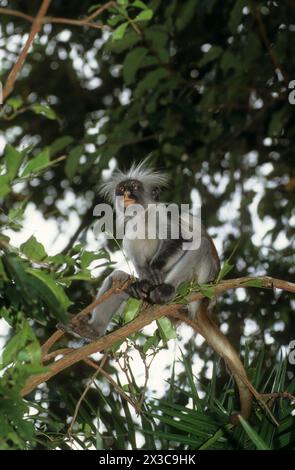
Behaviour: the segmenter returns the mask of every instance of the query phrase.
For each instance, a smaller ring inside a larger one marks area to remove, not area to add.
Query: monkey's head
[[[115,195],[124,197],[124,207],[127,207],[132,204],[143,204],[143,199],[144,191],[143,184],[139,181],[135,179],[130,179],[121,182],[116,186]]]
[[[153,169],[147,166],[146,159],[137,165],[133,164],[130,169],[130,170],[125,173],[118,170],[114,173],[110,181],[102,185],[100,192],[107,200],[114,203],[117,196],[123,196],[125,208],[133,204],[140,204],[144,205],[157,201],[161,188],[167,186],[168,182],[168,176]]]

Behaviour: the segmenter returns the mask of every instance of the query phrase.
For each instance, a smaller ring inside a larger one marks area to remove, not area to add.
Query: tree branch
[[[90,27],[100,29],[105,25],[99,25],[91,22],[104,11],[110,8],[117,8],[117,5],[115,1],[110,1],[96,10],[90,15],[83,19],[79,20],[66,18],[45,16],[46,13],[51,2],[51,0],[43,0],[37,16],[35,18],[16,10],[2,7],[0,9],[0,14],[19,17],[32,23],[31,31],[25,45],[20,54],[17,61],[9,74],[3,90],[3,102],[9,96],[13,89],[16,79],[24,64],[30,48],[36,36],[44,23],[55,23]]]
[[[122,396],[122,398],[128,402],[134,409],[138,414],[140,411],[139,407],[137,405],[122,389],[115,381],[102,367],[97,364],[92,360],[88,358],[83,361],[88,365],[96,369],[100,370],[101,375],[103,375],[108,382],[112,385],[118,394]]]
[[[43,0],[43,1],[36,17],[33,22],[29,36],[19,56],[17,61],[9,74],[5,85],[3,91],[3,101],[9,96],[13,89],[15,81],[25,62],[27,55],[35,37],[41,29],[42,24],[42,20],[46,13],[51,2],[51,0]]]
[[[267,51],[275,70],[280,72],[283,78],[284,83],[288,86],[288,80],[281,64],[274,53],[270,42],[268,36],[263,20],[261,15],[260,6],[252,6],[252,10],[254,10],[254,15],[257,22],[260,36],[263,43]]]
[[[161,306],[152,306],[143,311],[137,318],[128,324],[104,336],[93,342],[71,352],[64,357],[48,366],[50,370],[46,373],[30,377],[21,393],[22,397],[26,395],[36,388],[40,384],[48,380],[60,372],[82,360],[86,359],[90,355],[104,350],[111,347],[115,343],[140,330],[153,321],[163,316],[175,316],[180,315],[183,308],[183,304],[171,304]],[[249,277],[245,277],[223,281],[216,285],[212,285],[211,288],[215,295],[219,295],[224,292],[231,289],[251,287],[274,288],[278,288],[290,292],[295,293],[295,284],[266,276],[257,278]],[[97,305],[111,295],[118,287],[111,289],[102,297],[91,304],[78,314],[76,318],[89,312]],[[42,349],[47,355],[50,348],[64,333],[58,330],[44,345]],[[190,296],[188,301],[205,299],[205,294],[198,292]],[[196,324],[194,328],[202,334],[200,326]],[[193,321],[186,317],[186,322],[192,326]],[[121,289],[127,284],[121,284]]]
[[[76,405],[73,417],[67,432],[70,438],[75,423],[77,418],[80,406],[92,384],[95,380],[98,375],[101,371],[107,359],[107,355],[105,354],[99,366],[97,365],[96,371],[91,378],[88,383],[80,397]]]
[[[100,7],[96,10],[90,15],[82,19],[78,19],[59,17],[44,16],[42,19],[42,24],[48,23],[55,24],[61,24],[77,26],[84,26],[92,28],[99,29],[105,28],[112,29],[106,25],[99,25],[92,22],[94,19],[106,10],[110,8],[117,8],[116,2],[110,1],[104,5]],[[34,17],[31,16],[17,10],[6,8],[0,7],[0,14],[18,17],[26,20],[32,23],[34,22]]]

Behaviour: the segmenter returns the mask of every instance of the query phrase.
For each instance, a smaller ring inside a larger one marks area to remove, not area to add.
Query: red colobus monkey
[[[105,332],[114,314],[122,310],[129,297],[134,297],[155,304],[164,304],[172,300],[180,284],[194,280],[200,284],[206,283],[214,280],[220,269],[219,257],[213,241],[202,225],[200,225],[198,245],[193,249],[184,249],[182,237],[175,239],[170,236],[165,239],[158,237],[150,238],[146,236],[140,239],[131,239],[124,235],[123,240],[123,250],[133,263],[139,279],[129,285],[126,291],[115,294],[97,306],[93,311],[88,327],[92,329],[97,337],[102,336]],[[137,165],[133,164],[128,172],[116,171],[109,182],[102,185],[100,192],[107,200],[116,206],[117,196],[121,196],[123,204],[123,212],[135,205],[142,207],[145,214],[149,211],[149,207],[157,207],[160,189],[168,185],[168,176],[152,169],[143,161]],[[188,313],[191,319],[195,321],[201,333],[216,352],[222,356],[233,374],[239,389],[241,405],[241,414],[247,418],[251,412],[252,396],[245,384],[247,380],[246,372],[236,352],[226,337],[221,332],[213,321],[210,314],[210,303],[208,299],[192,302],[188,306]],[[114,271],[104,281],[98,293],[98,298],[111,288],[114,281],[124,281],[129,279],[129,275],[122,271]],[[146,226],[146,216],[142,220],[146,234],[151,227]],[[128,215],[121,223],[132,220],[132,215]],[[180,220],[172,222],[170,218],[170,224],[179,224]]]

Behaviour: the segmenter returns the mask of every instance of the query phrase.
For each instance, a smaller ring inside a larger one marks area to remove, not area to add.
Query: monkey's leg
[[[121,312],[124,307],[126,302],[130,296],[127,292],[122,292],[117,294],[113,294],[110,298],[100,304],[93,310],[91,320],[90,318],[89,324],[95,331],[97,333],[97,337],[102,336],[105,332],[112,318],[117,312]],[[127,273],[118,270],[110,274],[104,281],[102,285],[97,294],[97,299],[99,298],[107,291],[112,287],[114,281],[124,282],[129,279],[129,275]]]
[[[243,418],[247,419],[251,412],[253,398],[251,393],[246,385],[249,381],[243,365],[237,353],[225,335],[221,332],[208,313],[208,302],[203,300],[196,314],[195,319],[203,337],[207,340],[208,344],[223,358],[233,375],[239,390],[241,410],[239,413]],[[235,413],[231,418],[234,424],[239,423]]]

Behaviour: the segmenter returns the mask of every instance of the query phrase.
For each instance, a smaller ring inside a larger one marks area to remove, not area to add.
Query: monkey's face
[[[133,179],[127,180],[122,182],[117,185],[116,190],[116,196],[124,196],[124,206],[125,208],[133,204],[142,204],[143,202],[144,189],[142,184],[140,181]]]

